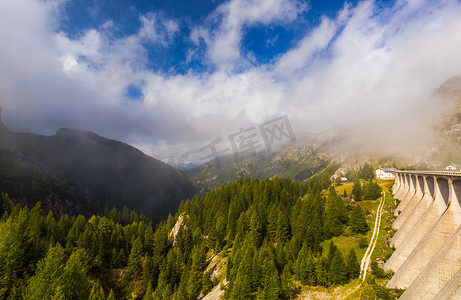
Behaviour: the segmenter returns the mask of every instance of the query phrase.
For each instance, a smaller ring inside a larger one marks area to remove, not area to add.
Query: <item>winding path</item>
[[[385,195],[384,191],[383,193],[384,193],[381,199],[380,203],[378,207],[375,223],[374,227],[373,234],[368,247],[362,259],[361,264],[360,278],[361,278],[363,282],[366,278],[368,268],[371,258],[371,256],[375,248],[378,239],[381,222],[381,219],[383,211]]]
[[[374,250],[378,239],[381,222],[384,204],[385,202],[385,193],[383,190],[383,195],[377,209],[376,220],[375,220],[373,233],[369,244],[367,249],[361,261],[360,274],[359,278],[361,279],[360,284],[353,290],[345,296],[344,295],[343,300],[360,288],[364,281],[365,281],[372,254]]]

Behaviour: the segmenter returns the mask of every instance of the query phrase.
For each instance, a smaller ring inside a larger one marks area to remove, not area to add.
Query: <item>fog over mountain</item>
[[[0,118],[0,191],[7,193],[14,203],[19,203],[33,207],[39,200],[46,211],[51,210],[57,215],[95,214],[115,208],[121,211],[125,208],[141,213],[157,221],[163,219],[170,213],[174,213],[181,201],[193,196],[196,192],[188,178],[181,172],[157,160],[126,144],[101,137],[92,132],[74,129],[61,128],[54,135],[46,136],[36,134],[11,132],[5,127]]]
[[[218,138],[226,142],[229,135],[286,114],[299,141],[306,132],[321,132],[330,128],[342,128],[356,133],[354,138],[374,141],[378,147],[398,145],[398,150],[418,149],[430,134],[430,121],[441,107],[439,100],[429,97],[445,80],[461,73],[461,4],[457,1],[396,1],[382,2],[366,1],[337,3],[328,10],[317,10],[318,3],[292,0],[266,0],[254,1],[236,0],[213,2],[199,15],[180,13],[166,7],[127,7],[121,15],[110,14],[110,5],[103,1],[88,1],[80,7],[73,1],[6,0],[0,3],[0,101],[4,109],[4,121],[11,130],[50,134],[62,127],[90,130],[106,137],[124,141],[165,162],[171,157],[177,160],[182,153],[190,152],[186,162],[202,163],[205,155],[198,150]]]

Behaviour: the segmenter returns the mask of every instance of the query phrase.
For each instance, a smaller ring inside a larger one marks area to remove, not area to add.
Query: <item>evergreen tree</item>
[[[374,182],[371,180],[364,185],[363,190],[363,198],[366,200],[374,200],[380,197],[381,195],[381,188],[377,182]]]
[[[128,262],[128,270],[127,274],[132,278],[138,278],[141,276],[142,272],[142,263],[141,259],[142,255],[142,243],[140,238],[137,238],[134,242],[131,250]]]
[[[360,169],[357,175],[357,177],[365,180],[370,180],[374,178],[374,171],[373,166],[367,163],[364,163],[364,164]]]
[[[188,293],[190,297],[195,298],[197,297],[199,293],[201,288],[202,276],[205,265],[206,255],[205,249],[203,245],[199,245],[193,248],[192,255],[192,263],[189,272],[187,287]]]
[[[240,264],[238,268],[237,274],[230,294],[230,299],[246,299],[250,298],[253,293],[252,290],[252,279],[250,275],[251,266],[252,260],[252,249],[247,249]]]
[[[250,221],[250,234],[252,235],[254,246],[259,247],[262,241],[263,225],[257,211],[253,210]]]
[[[277,223],[276,236],[277,242],[284,243],[285,243],[288,238],[289,238],[290,230],[290,226],[288,217],[286,213],[280,211],[279,214]]]
[[[310,285],[314,286],[318,284],[316,270],[316,262],[315,258],[311,255],[310,255],[307,260],[307,283]]]
[[[270,300],[275,300],[280,299],[280,278],[277,271],[275,270],[273,275],[270,279],[269,283],[266,288],[265,290],[266,292],[265,294],[267,295],[265,299]]]
[[[91,300],[105,300],[105,295],[102,287],[98,279],[95,283],[93,283],[91,291],[88,299]]]
[[[333,259],[331,263],[330,272],[330,282],[333,284],[343,284],[347,282],[348,276],[348,271],[342,255],[340,251],[336,251]]]
[[[67,299],[88,299],[90,291],[91,285],[88,278],[86,274],[88,266],[84,249],[77,249],[72,253],[67,262],[62,275],[59,280],[59,283],[61,287],[63,292]]]
[[[332,189],[328,192],[321,189],[330,186],[329,172],[314,177],[301,187],[293,180],[276,178],[272,180],[242,179],[181,203],[177,214],[158,224],[155,229],[138,215],[126,209],[120,213],[115,210],[107,211],[104,216],[91,216],[88,220],[80,215],[71,219],[64,214],[57,223],[53,214],[43,215],[40,204],[30,210],[19,205],[9,208],[0,224],[0,298],[55,299],[104,299],[104,292],[98,279],[109,269],[126,269],[125,275],[117,282],[117,298],[172,299],[195,299],[202,293],[207,293],[213,285],[208,274],[204,272],[207,254],[216,255],[223,249],[232,249],[227,257],[226,274],[227,284],[225,296],[230,299],[287,299],[293,296],[293,279],[298,278],[302,284],[327,286],[341,283],[357,275],[358,265],[357,258],[351,250],[347,259],[346,276],[344,280],[344,258],[332,242],[327,255],[322,255],[322,243],[326,238],[341,234],[343,227],[348,221],[343,199]],[[362,212],[358,213],[354,207],[349,224],[353,230],[361,226],[359,219],[366,223]],[[109,298],[114,299],[113,282],[104,279],[105,288],[111,291]],[[174,239],[172,232],[175,224],[182,217],[182,223]],[[123,224],[116,223],[112,217],[122,220]]]
[[[369,227],[367,223],[362,209],[360,205],[357,205],[353,207],[349,223],[350,226],[352,231],[356,233],[366,233],[369,229]]]
[[[329,270],[329,266],[328,259],[323,257],[320,257],[320,258],[316,260],[316,265],[315,269],[316,277],[317,284],[324,286],[328,286],[329,284],[329,280],[328,276]]]
[[[30,280],[26,289],[26,297],[24,298],[39,300],[48,299],[55,294],[58,284],[57,280],[61,275],[61,273],[65,266],[67,258],[64,250],[58,243],[55,247],[51,247],[48,251],[46,257],[39,262],[36,273]]]
[[[276,241],[277,223],[278,219],[278,211],[276,207],[275,206],[271,206],[268,218],[267,232],[268,234],[270,239],[274,242]]]
[[[280,282],[280,286],[282,298],[289,299],[293,296],[293,284],[292,277],[290,269],[290,264],[286,264],[283,270]]]
[[[360,181],[357,179],[355,182],[354,180],[353,189],[351,193],[351,194],[354,200],[357,202],[362,200],[362,189]]]
[[[353,279],[359,277],[360,273],[360,265],[359,263],[355,252],[354,249],[351,249],[349,255],[347,259],[347,265],[348,277],[349,279]]]
[[[145,256],[144,258],[142,274],[142,287],[144,291],[149,285],[152,285],[153,280],[154,282],[154,277],[153,273],[155,270],[153,263],[153,259],[149,256]],[[151,293],[152,295],[152,291],[151,289]]]
[[[152,288],[152,284],[149,282],[148,286],[144,295],[142,299],[143,300],[154,300],[153,295]]]
[[[347,223],[347,217],[346,210],[344,204],[342,200],[336,193],[335,188],[330,188],[330,193],[327,198],[325,206],[325,214],[324,231],[327,238],[330,238],[334,236],[339,236],[343,231],[343,224]]]
[[[56,291],[54,295],[51,298],[51,300],[67,300],[66,296],[64,292],[60,286],[58,286]]]
[[[42,258],[46,251],[43,239],[46,236],[34,235],[33,224],[38,222],[34,222],[27,207],[23,208],[17,205],[5,223],[0,222],[0,271],[1,281],[11,282],[15,278],[22,278],[28,274],[32,274],[35,268],[35,263]],[[10,292],[11,285],[7,290]]]
[[[107,300],[116,300],[115,295],[112,289],[111,289],[109,294],[107,298]]]
[[[329,250],[327,258],[328,258],[327,263],[328,261],[328,269],[329,269],[333,260],[337,253],[338,252],[339,252],[338,248],[334,245],[333,241],[331,241],[329,246]]]
[[[210,276],[207,272],[202,275],[202,288],[201,292],[206,295],[212,288],[213,287],[213,283],[211,279],[210,280]]]
[[[0,216],[4,215],[5,213],[9,214],[11,212],[12,208],[12,203],[8,195],[8,193],[1,193],[0,202]]]

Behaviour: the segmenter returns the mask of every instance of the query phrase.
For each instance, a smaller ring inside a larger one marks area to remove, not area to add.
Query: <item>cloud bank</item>
[[[51,134],[61,127],[72,127],[90,130],[107,137],[121,140],[134,145],[151,155],[164,160],[187,151],[193,152],[218,137],[224,138],[237,131],[283,115],[288,115],[295,132],[319,131],[336,126],[348,128],[373,128],[383,133],[409,132],[423,123],[414,122],[416,113],[429,111],[425,101],[435,88],[448,78],[461,73],[461,4],[457,1],[398,1],[384,8],[373,1],[364,1],[354,5],[347,4],[332,18],[324,16],[286,51],[263,63],[250,52],[243,51],[242,43],[249,29],[293,25],[310,6],[295,0],[231,0],[220,5],[201,24],[192,24],[155,11],[139,16],[140,27],[136,33],[116,38],[117,24],[110,19],[100,27],[85,30],[76,35],[69,35],[60,29],[60,23],[66,17],[61,0],[5,0],[0,3],[0,102],[4,109],[4,121],[11,130]],[[192,66],[184,73],[153,69],[149,63],[150,49],[172,49],[181,31],[191,32],[184,38],[189,41],[187,61],[198,60],[207,67],[205,71]],[[126,95],[129,86],[141,90],[140,96],[133,100]]]

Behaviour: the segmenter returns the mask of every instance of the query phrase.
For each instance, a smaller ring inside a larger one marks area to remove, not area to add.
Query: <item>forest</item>
[[[358,277],[360,268],[356,252],[342,253],[331,241],[325,252],[321,244],[333,237],[342,235],[346,229],[355,234],[365,233],[369,230],[364,213],[359,205],[346,205],[342,195],[338,195],[332,186],[328,175],[315,177],[303,185],[291,179],[241,179],[182,202],[176,214],[155,225],[149,219],[134,212],[112,210],[100,215],[55,216],[52,212],[44,212],[40,202],[32,209],[12,204],[7,194],[2,194],[0,210],[0,298],[5,299],[194,299],[208,292],[225,277],[225,284],[221,285],[226,299],[291,299],[296,293],[299,285],[322,286],[340,285]],[[212,257],[222,258],[226,266],[221,277],[213,275],[207,268]]]

